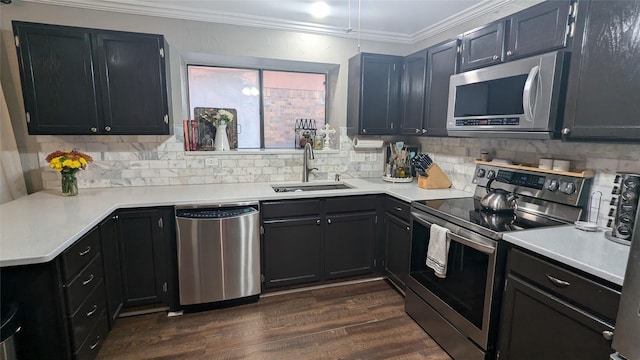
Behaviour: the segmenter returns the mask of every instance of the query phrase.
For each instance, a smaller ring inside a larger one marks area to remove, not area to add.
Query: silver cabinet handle
[[[317,225],[320,225],[321,224],[321,220],[319,218],[316,222]]]
[[[570,283],[566,281],[556,278],[548,274],[546,274],[546,276],[554,286],[561,288],[567,287],[570,286]]]
[[[328,225],[329,224],[333,223],[332,222],[330,218],[328,219],[327,220]]]
[[[415,129],[415,133],[418,134],[422,131],[419,129]]]
[[[422,129],[422,134],[425,134],[429,131],[427,129]]]
[[[92,273],[89,278],[86,280],[82,282],[83,286],[88,284],[94,279],[94,275]]]
[[[100,343],[100,337],[97,337],[97,341],[92,345],[90,347],[91,350],[95,349]]]
[[[498,55],[494,55],[493,58],[493,60],[498,60],[499,56],[498,58]]]
[[[111,127],[110,126],[106,126],[105,129],[105,131],[110,132],[111,131]]]
[[[98,308],[97,304],[94,304],[92,308],[92,310],[87,313],[86,314],[87,318],[88,317],[92,315],[96,312]]]
[[[510,51],[507,51],[506,55],[509,56],[511,56],[513,54],[512,51],[508,50]]]
[[[400,207],[395,207],[393,208],[397,211],[401,211],[404,210]]]
[[[78,253],[80,255],[78,256],[83,256],[87,254],[91,251],[91,246],[88,246],[85,250]]]
[[[408,225],[406,228],[407,232],[411,231],[410,230],[410,228]]]
[[[96,133],[97,132],[97,128],[96,127],[92,127],[90,130],[91,132]]]
[[[605,340],[612,340],[613,338],[614,333],[611,331],[606,330],[602,332],[602,335]]]
[[[568,128],[563,128],[562,133],[562,135],[566,135],[565,136],[569,135],[569,134],[571,130]]]

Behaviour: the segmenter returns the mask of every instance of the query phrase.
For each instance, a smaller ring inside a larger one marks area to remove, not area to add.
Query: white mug
[[[538,168],[551,170],[553,167],[553,159],[545,158],[540,158],[539,161]]]
[[[570,161],[566,160],[553,160],[553,168],[551,169],[558,171],[569,171],[570,167]]]

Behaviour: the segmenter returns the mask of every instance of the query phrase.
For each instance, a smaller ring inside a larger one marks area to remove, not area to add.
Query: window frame
[[[260,143],[260,149],[250,148],[239,148],[234,150],[296,150],[296,147],[290,148],[265,148],[265,131],[264,127],[265,123],[264,114],[264,86],[263,75],[264,71],[280,72],[284,72],[302,74],[313,74],[324,75],[324,123],[328,123],[327,115],[328,113],[329,94],[328,81],[330,75],[328,70],[322,71],[299,70],[291,69],[284,69],[277,67],[258,67],[211,64],[189,61],[185,62],[187,106],[188,118],[193,116],[192,112],[190,88],[189,67],[192,66],[242,70],[258,71],[258,78],[260,94],[259,95],[259,105]]]

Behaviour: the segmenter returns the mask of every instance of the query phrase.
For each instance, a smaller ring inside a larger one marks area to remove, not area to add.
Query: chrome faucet
[[[309,160],[313,160],[315,159],[314,155],[313,148],[310,143],[306,143],[304,147],[303,160],[303,165],[302,182],[308,182],[309,174],[312,170],[319,170],[316,168],[310,168],[309,165]]]

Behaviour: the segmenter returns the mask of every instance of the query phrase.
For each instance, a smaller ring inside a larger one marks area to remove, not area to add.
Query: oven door
[[[499,303],[494,300],[499,297],[499,286],[500,270],[497,242],[488,238],[413,208],[412,213],[412,233],[410,277],[408,285],[412,290],[457,330],[470,339],[484,351],[492,348],[496,330],[491,329],[492,316],[497,319]],[[450,243],[446,278],[438,278],[425,263],[429,240],[430,227],[433,223],[450,229]]]

